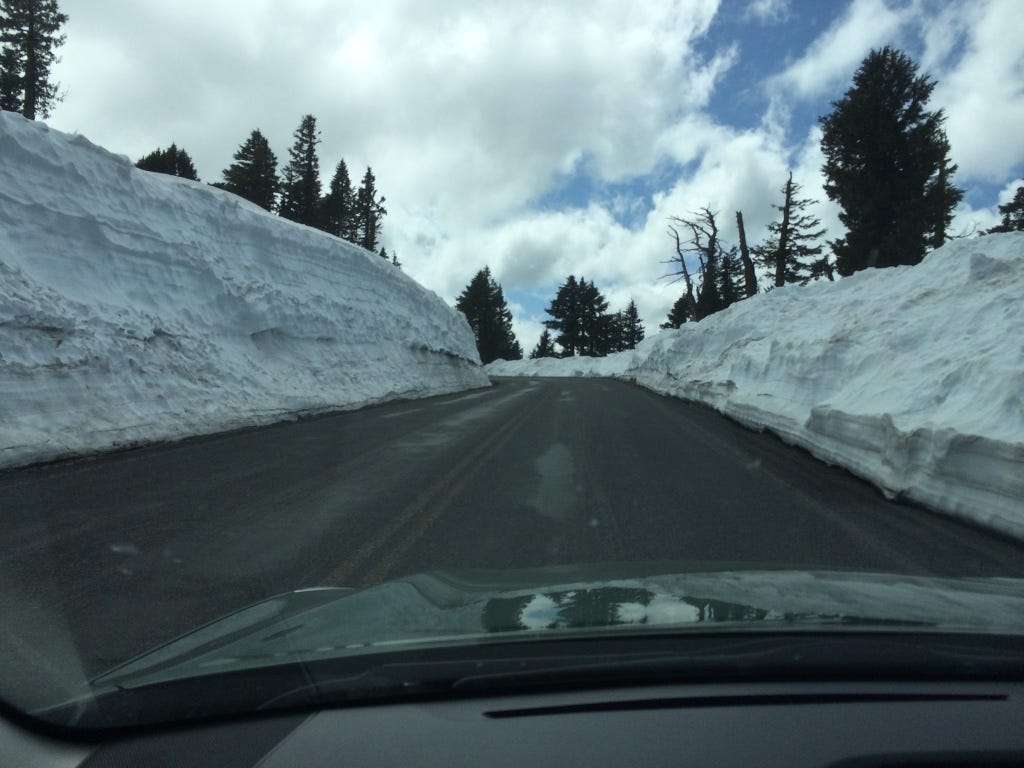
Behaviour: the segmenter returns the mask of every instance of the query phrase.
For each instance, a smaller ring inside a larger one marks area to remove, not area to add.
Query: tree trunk
[[[742,212],[737,211],[736,215],[740,247],[740,256],[743,267],[744,279],[744,287],[746,297],[751,297],[757,293],[757,281],[753,263],[750,257],[748,246],[745,234]]]
[[[35,12],[30,10],[25,42],[24,96],[23,107],[23,116],[31,120],[35,120],[38,97],[38,49],[39,43],[36,39],[36,25]]]
[[[783,218],[779,235],[779,242],[775,260],[776,264],[775,281],[775,286],[780,287],[785,285],[786,265],[789,255],[789,224],[791,212],[793,184],[792,179],[792,173],[790,173],[785,188],[785,200],[783,208]]]

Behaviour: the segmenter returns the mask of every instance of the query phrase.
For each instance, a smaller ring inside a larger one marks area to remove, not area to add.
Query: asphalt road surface
[[[1022,546],[927,510],[887,501],[876,489],[765,434],[751,432],[704,408],[661,396],[626,383],[603,379],[504,379],[488,389],[401,403],[27,470],[0,473],[0,605],[10,623],[14,606],[29,638],[71,637],[87,674],[94,674],[210,620],[271,594],[314,585],[361,586],[425,570],[472,568],[508,569],[572,563],[672,560],[691,570],[785,566],[806,569],[856,569],[949,575],[1024,575]]]

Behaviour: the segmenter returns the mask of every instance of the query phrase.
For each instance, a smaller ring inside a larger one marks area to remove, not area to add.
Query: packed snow
[[[768,429],[826,461],[868,479],[890,495],[899,496],[1024,538],[1024,232],[953,241],[931,253],[919,266],[860,272],[838,281],[782,288],[750,298],[704,320],[648,338],[634,351],[597,359],[499,361],[486,367],[490,375],[561,376],[594,375],[625,378],[664,394],[704,403],[754,429]]]
[[[0,466],[14,466],[117,447],[272,422],[302,414],[487,386],[471,331],[463,316],[383,259],[325,233],[283,220],[233,195],[199,183],[137,170],[127,158],[109,153],[80,136],[65,134],[3,111],[0,124]]]

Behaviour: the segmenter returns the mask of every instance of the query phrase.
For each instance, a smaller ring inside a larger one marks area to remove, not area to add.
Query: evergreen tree
[[[604,316],[605,322],[605,331],[600,350],[599,355],[611,354],[613,352],[620,352],[626,349],[626,313],[624,309]]]
[[[562,350],[562,355],[567,357],[576,355],[603,356],[618,348],[619,328],[616,315],[607,314],[608,302],[593,282],[588,282],[582,277],[577,281],[572,274],[562,285],[546,311],[552,319],[543,322],[546,327],[558,333],[555,340]]]
[[[826,194],[842,206],[841,220],[848,232],[833,244],[838,272],[844,276],[865,268],[920,263],[927,246],[944,240],[950,213],[963,193],[949,181],[957,167],[948,163],[949,146],[943,128],[945,117],[942,110],[929,111],[926,106],[936,84],[927,75],[917,75],[917,65],[904,53],[888,46],[870,53],[855,74],[852,86],[834,106],[832,114],[821,118]]]
[[[696,306],[695,319],[700,320],[725,308],[720,292],[719,265],[720,252],[716,250],[711,250],[703,257],[700,269],[701,281],[696,300]]]
[[[760,264],[772,274],[775,288],[789,283],[806,283],[816,275],[815,265],[820,263],[822,246],[816,242],[824,235],[819,219],[804,211],[814,201],[797,197],[802,187],[794,182],[791,173],[781,190],[783,197],[783,205],[773,205],[780,213],[781,219],[768,224],[769,239],[754,251]]]
[[[383,205],[385,201],[384,196],[378,199],[375,184],[375,178],[371,168],[367,167],[355,200],[355,242],[362,247],[375,252],[382,227],[383,218],[387,212]]]
[[[530,359],[536,359],[548,357],[558,357],[557,352],[555,351],[553,342],[551,338],[549,330],[545,328],[540,337],[538,343],[530,354]]]
[[[631,299],[626,308],[622,313],[622,320],[621,349],[635,349],[636,345],[644,339],[645,333],[643,324],[639,316],[635,301]]]
[[[277,171],[277,159],[267,140],[257,128],[236,152],[231,166],[223,171],[223,182],[217,186],[242,197],[268,210],[273,210],[276,196],[280,183]]]
[[[289,152],[290,159],[283,171],[283,175],[278,213],[283,217],[310,226],[317,226],[320,208],[320,186],[319,163],[316,146],[321,142],[319,131],[316,126],[316,118],[312,115],[305,115],[293,135],[295,140]]]
[[[321,228],[330,233],[350,242],[357,242],[356,225],[355,196],[350,179],[347,165],[343,159],[338,162],[330,183],[329,192],[323,199],[321,203]]]
[[[195,167],[191,158],[185,150],[173,143],[166,150],[158,149],[140,159],[135,165],[140,169],[193,180],[199,181]]]
[[[925,190],[925,207],[929,218],[929,227],[926,233],[926,246],[931,249],[941,247],[949,238],[948,232],[953,220],[953,210],[963,197],[963,191],[951,184],[951,178],[956,169],[956,165],[951,165],[948,159],[949,146],[943,135],[945,149],[935,178],[930,180]]]
[[[734,248],[727,252],[723,251],[720,255],[717,274],[718,292],[721,303],[721,308],[724,309],[743,298],[740,291],[743,275],[743,266]]]
[[[998,206],[998,210],[1003,216],[1000,224],[986,232],[986,234],[1016,231],[1024,231],[1024,185],[1020,185],[1016,190],[1014,197],[1010,202]]]
[[[0,0],[0,108],[19,111],[28,119],[47,118],[54,104],[63,98],[58,94],[58,84],[50,81],[51,67],[57,60],[55,49],[65,42],[66,36],[58,32],[67,21],[67,15],[60,12],[57,0]]]
[[[695,302],[692,296],[688,293],[684,293],[680,297],[673,305],[667,317],[667,321],[658,326],[662,329],[678,328],[683,324],[693,319],[695,310]]]
[[[497,359],[513,360],[522,358],[522,350],[512,331],[512,317],[501,288],[492,277],[489,268],[485,267],[477,273],[457,299],[456,308],[464,314],[474,333],[481,362],[485,365]]]
[[[574,275],[570,275],[559,288],[556,296],[549,305],[546,312],[553,319],[544,321],[545,327],[558,333],[554,341],[561,347],[563,356],[570,357],[575,355],[580,351],[581,339],[579,301],[579,286]]]
[[[14,47],[6,47],[0,48],[0,110],[21,113],[22,97],[20,79],[20,66],[18,60],[18,52]]]
[[[581,353],[591,356],[602,356],[608,353],[614,341],[614,322],[606,313],[608,302],[593,282],[588,282],[581,277],[578,285],[579,293],[578,307],[579,311],[580,345]]]

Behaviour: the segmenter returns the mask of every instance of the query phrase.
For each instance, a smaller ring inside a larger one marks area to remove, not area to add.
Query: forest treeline
[[[824,228],[790,172],[771,205],[777,212],[762,243],[748,244],[742,211],[735,211],[736,243],[722,237],[722,214],[710,205],[668,220],[670,277],[682,283],[684,289],[660,328],[674,328],[700,320],[763,291],[851,274],[864,269],[916,264],[949,239],[953,212],[964,192],[952,182],[958,167],[951,162],[944,110],[928,108],[936,84],[904,51],[889,46],[871,51],[859,66],[847,91],[820,120],[825,195],[838,205],[845,234],[826,242]],[[343,159],[338,162],[325,193],[322,188],[317,147],[321,140],[314,115],[304,115],[282,169],[264,134],[254,128],[214,184],[281,216],[334,234],[389,259],[379,240],[386,210],[371,167],[367,167],[357,188]],[[47,116],[63,95],[50,76],[67,18],[55,0],[0,0],[0,108],[34,119]],[[530,357],[602,355],[635,347],[645,332],[634,301],[614,313],[594,282],[569,274],[546,309],[549,320]],[[501,287],[486,266],[474,276],[456,302],[475,333],[482,361],[522,358],[523,352],[512,330],[512,317]],[[173,143],[138,160],[139,168],[199,180],[189,152]],[[1024,186],[1019,186],[1010,202],[998,206],[1001,222],[983,234],[1024,229]]]
[[[384,206],[385,198],[378,193],[373,168],[367,167],[358,188],[353,186],[345,160],[341,159],[336,166],[326,193],[322,189],[317,145],[322,142],[315,116],[306,114],[295,131],[287,162],[279,173],[277,156],[260,130],[254,129],[234,154],[233,161],[222,173],[222,179],[211,185],[233,193],[285,218],[323,230],[389,259],[387,252],[380,242],[383,219],[387,212]],[[168,148],[154,150],[135,163],[139,168],[200,181],[188,151],[172,143]],[[395,253],[390,258],[393,264],[400,266]]]
[[[742,211],[734,211],[737,242],[727,242],[722,235],[722,216],[708,204],[685,216],[670,216],[667,229],[672,243],[670,276],[685,288],[660,328],[674,328],[700,320],[761,292],[823,279],[831,280],[866,269],[918,264],[928,252],[949,241],[953,212],[964,192],[952,183],[957,166],[951,162],[944,111],[927,107],[937,82],[919,71],[916,63],[903,51],[887,46],[869,53],[854,75],[853,82],[828,115],[821,116],[824,192],[840,209],[839,219],[846,228],[844,236],[825,242],[825,229],[813,211],[815,201],[801,196],[801,188],[789,173],[772,205],[776,212],[763,243],[748,244]],[[547,309],[546,327],[531,356],[601,355],[636,345],[637,335],[620,330],[633,327],[623,312],[607,315],[607,302],[593,284],[570,275]],[[1012,200],[998,207],[1001,223],[982,234],[1024,229],[1024,186],[1018,187]],[[632,301],[627,311],[636,313]]]
[[[314,115],[305,115],[294,133],[294,142],[289,151],[288,161],[278,174],[278,158],[259,129],[254,129],[234,154],[233,161],[212,185],[231,192],[285,218],[329,232],[389,259],[380,242],[386,199],[378,193],[372,167],[367,167],[357,188],[353,185],[344,158],[337,163],[326,194],[322,190],[317,146],[322,140]],[[18,112],[30,119],[45,118],[63,97],[50,75],[57,49],[67,38],[60,31],[69,18],[60,11],[57,0],[0,0],[0,109]],[[168,148],[159,148],[139,159],[136,165],[142,169],[200,181],[194,164],[187,150],[173,142]],[[389,260],[400,267],[396,253]]]

